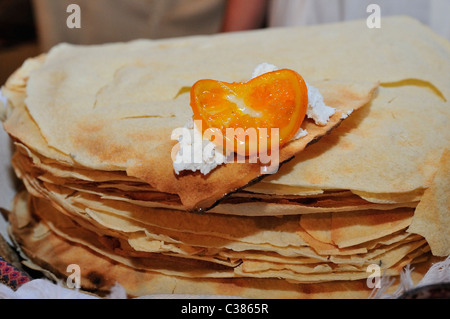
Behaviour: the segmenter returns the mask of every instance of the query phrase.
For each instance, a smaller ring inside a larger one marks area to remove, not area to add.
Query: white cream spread
[[[306,136],[308,135],[308,131],[307,130],[303,130],[301,127],[298,132],[295,135],[292,140],[296,140]]]
[[[259,64],[254,70],[252,74],[252,79],[267,73],[279,70],[280,69],[276,66],[268,63],[263,63]]]
[[[218,148],[216,144],[202,137],[201,129],[197,128],[192,118],[183,128],[174,130],[171,138],[178,141],[179,148],[173,160],[174,173],[178,174],[182,171],[187,170],[195,172],[199,170],[202,174],[206,175],[218,166],[227,162],[227,157]],[[309,102],[306,116],[314,121],[318,125],[326,125],[330,118],[337,110],[324,104],[323,98],[318,89],[306,83],[308,91],[308,98]],[[256,77],[269,72],[280,70],[277,66],[266,63],[262,63],[256,67],[252,74],[252,78]],[[235,95],[230,94],[227,98],[231,101],[236,103],[245,113],[251,113],[252,116],[260,116],[258,113],[241,103]],[[299,139],[308,135],[307,131],[300,128],[292,140]],[[201,143],[195,141],[202,141]]]
[[[323,97],[318,89],[313,86],[306,83],[308,91],[308,101],[309,101],[306,115],[309,118],[314,120],[316,124],[322,126],[326,125],[332,115],[335,115],[336,109],[328,106],[324,104]]]
[[[350,110],[347,112],[342,114],[340,119],[345,119],[350,115],[352,114],[354,110],[352,110],[354,109]]]
[[[308,100],[307,117],[315,121],[316,124],[321,126],[326,125],[330,117],[336,113],[336,109],[328,106],[323,102],[323,97],[318,89],[311,85],[305,82],[307,87],[308,93]],[[263,74],[279,70],[277,66],[270,64],[266,63],[262,63],[256,67],[252,75],[252,79]]]
[[[203,138],[201,130],[197,127],[192,119],[190,119],[181,130],[173,130],[171,138],[173,140],[177,140],[180,148],[176,154],[173,163],[174,169],[177,175],[182,171],[187,170],[194,171],[199,171],[203,174],[206,175],[219,165],[225,164],[227,158],[222,152],[217,150],[217,145],[209,140]],[[202,141],[201,143],[197,143],[196,141]]]

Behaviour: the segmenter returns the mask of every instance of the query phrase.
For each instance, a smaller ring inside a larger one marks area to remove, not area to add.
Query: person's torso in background
[[[379,4],[381,11],[381,19],[383,16],[402,15],[408,15],[428,25],[438,33],[450,40],[450,20],[448,16],[450,13],[450,0],[271,0],[268,21],[269,26],[275,27],[282,26],[290,26],[307,25],[337,22],[358,19],[365,19],[371,14],[367,12],[367,7],[371,4]]]
[[[93,44],[110,42],[127,41],[140,38],[148,38],[153,39],[202,34],[210,34],[218,32],[221,26],[225,5],[225,0],[93,0],[34,0],[34,4],[42,47],[45,51],[59,42],[66,42],[80,44]],[[66,12],[68,6],[73,3],[79,5],[81,10],[81,29],[71,29],[67,27],[66,21],[70,14]]]

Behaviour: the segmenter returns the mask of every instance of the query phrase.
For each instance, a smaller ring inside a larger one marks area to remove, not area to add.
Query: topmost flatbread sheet
[[[340,122],[340,114],[360,107],[370,101],[376,82],[390,83],[407,79],[418,78],[437,87],[444,96],[448,95],[448,72],[442,72],[448,53],[448,44],[417,22],[406,18],[385,19],[382,30],[368,29],[362,21],[333,25],[298,28],[277,29],[202,37],[194,37],[157,41],[144,40],[125,44],[121,43],[90,47],[61,45],[50,51],[43,65],[31,73],[27,85],[26,107],[50,147],[72,158],[75,163],[95,169],[112,170],[126,170],[128,174],[142,179],[161,191],[179,194],[186,208],[207,207],[224,196],[260,176],[259,166],[234,164],[221,167],[206,177],[196,174],[174,175],[169,154],[174,143],[169,137],[174,128],[183,126],[192,115],[187,94],[176,97],[181,88],[190,86],[199,79],[210,78],[231,82],[248,80],[254,67],[261,62],[269,62],[284,68],[290,68],[302,74],[306,81],[315,83],[324,93],[325,101],[340,110],[325,129],[306,121],[309,136],[300,142],[291,143],[281,155],[281,161],[289,159],[313,140],[329,131]]]

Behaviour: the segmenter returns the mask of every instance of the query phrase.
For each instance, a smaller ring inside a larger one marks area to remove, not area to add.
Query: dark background
[[[21,65],[26,58],[39,54],[39,48],[31,0],[0,0],[0,85],[1,87],[9,75]]]

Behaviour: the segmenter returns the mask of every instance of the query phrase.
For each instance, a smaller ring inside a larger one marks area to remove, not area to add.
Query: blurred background
[[[28,57],[47,51],[56,44],[62,42],[81,44],[92,44],[122,41],[127,41],[139,38],[148,38],[152,39],[201,34],[210,34],[220,32],[224,13],[226,0],[0,0],[0,86],[4,83],[8,76]],[[80,20],[81,28],[69,28],[67,24],[69,18],[73,23],[73,11],[67,9],[70,4],[77,4],[80,9]]]
[[[366,19],[371,13],[367,11],[367,6],[372,3],[378,4],[381,10],[381,17],[392,15],[409,15],[428,25],[438,33],[450,40],[450,0],[0,0],[0,86],[4,83],[9,75],[22,64],[26,58],[45,52],[58,43],[65,42],[80,44],[95,44],[108,42],[127,41],[139,38],[153,39],[223,32],[229,32],[262,28],[328,23],[356,19]],[[77,4],[80,9],[79,21],[75,21],[74,11],[67,9],[70,4]],[[80,22],[80,28],[69,28],[67,24],[68,19],[72,22]]]
[[[39,48],[35,23],[35,18],[30,0],[0,0],[0,87],[4,83],[8,75],[12,73],[26,58],[38,54]]]

